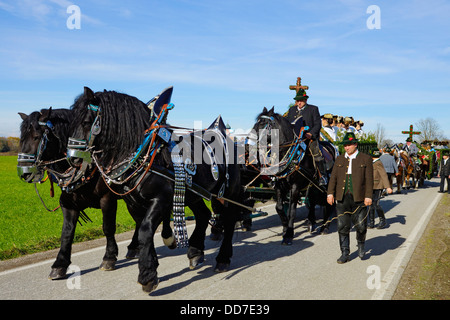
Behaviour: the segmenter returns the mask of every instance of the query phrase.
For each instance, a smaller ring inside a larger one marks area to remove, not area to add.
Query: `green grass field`
[[[60,238],[63,220],[61,208],[54,212],[48,212],[41,203],[35,191],[33,184],[29,184],[20,180],[16,172],[17,156],[0,156],[0,260],[10,259],[22,255],[56,248],[60,247]],[[102,215],[100,209],[86,209],[85,211],[93,222],[83,223],[82,227],[78,224],[76,229],[75,242],[85,241],[103,236],[102,227]],[[117,233],[134,229],[135,224],[128,212],[124,202],[120,199],[117,217]],[[48,208],[53,209],[59,205],[59,196],[61,192],[58,186],[54,184],[55,198],[50,198],[50,184],[47,182],[37,186],[39,191]]]

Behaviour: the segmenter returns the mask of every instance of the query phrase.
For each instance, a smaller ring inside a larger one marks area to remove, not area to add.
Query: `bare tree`
[[[421,132],[421,133],[418,140],[422,141],[429,140],[441,140],[445,139],[443,132],[441,129],[439,123],[434,119],[429,117],[425,119],[421,119],[414,125],[418,128],[416,129]]]
[[[377,123],[377,128],[375,132],[374,133],[375,139],[378,145],[381,146],[383,141],[385,138],[385,130],[384,126],[383,126],[379,123]]]

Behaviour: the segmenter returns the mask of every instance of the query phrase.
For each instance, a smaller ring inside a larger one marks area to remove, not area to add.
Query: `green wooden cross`
[[[307,86],[302,86],[301,83],[301,77],[299,77],[298,76],[296,85],[293,85],[289,86],[289,89],[292,90],[296,90],[297,93],[300,89],[307,90],[310,88]]]
[[[413,138],[413,135],[420,135],[421,133],[422,132],[414,131],[413,130],[413,125],[410,125],[410,130],[408,131],[402,131],[402,134],[408,134],[411,139]]]

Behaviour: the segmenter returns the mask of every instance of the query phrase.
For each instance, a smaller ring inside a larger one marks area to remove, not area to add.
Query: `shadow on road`
[[[365,247],[366,249],[366,254],[365,259],[368,259],[373,256],[378,256],[383,254],[391,250],[397,249],[404,243],[406,239],[401,237],[400,234],[387,234],[389,235],[379,236],[367,239]],[[354,253],[355,256],[350,258],[356,258],[357,252]]]

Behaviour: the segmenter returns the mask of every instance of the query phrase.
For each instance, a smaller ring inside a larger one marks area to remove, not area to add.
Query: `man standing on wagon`
[[[320,174],[319,185],[324,186],[327,184],[327,174],[325,161],[319,146],[320,132],[322,127],[322,123],[318,107],[307,103],[308,96],[305,90],[299,89],[294,99],[296,101],[294,106],[291,107],[288,112],[286,117],[294,127],[296,133],[300,130],[295,129],[299,126],[298,121],[303,120],[303,125],[310,127],[306,133],[306,137],[310,138],[309,148],[313,157]]]
[[[365,256],[365,241],[367,230],[367,213],[368,207],[372,204],[373,182],[373,167],[372,158],[368,155],[358,151],[357,146],[358,141],[353,132],[347,132],[344,137],[342,144],[344,145],[345,153],[340,155],[336,160],[330,178],[327,195],[327,202],[332,206],[336,200],[336,211],[338,219],[338,229],[340,249],[342,254],[336,262],[340,264],[349,261],[350,245],[350,240],[349,235],[352,224],[352,222],[356,230],[356,237],[358,245],[358,254],[361,259]]]

